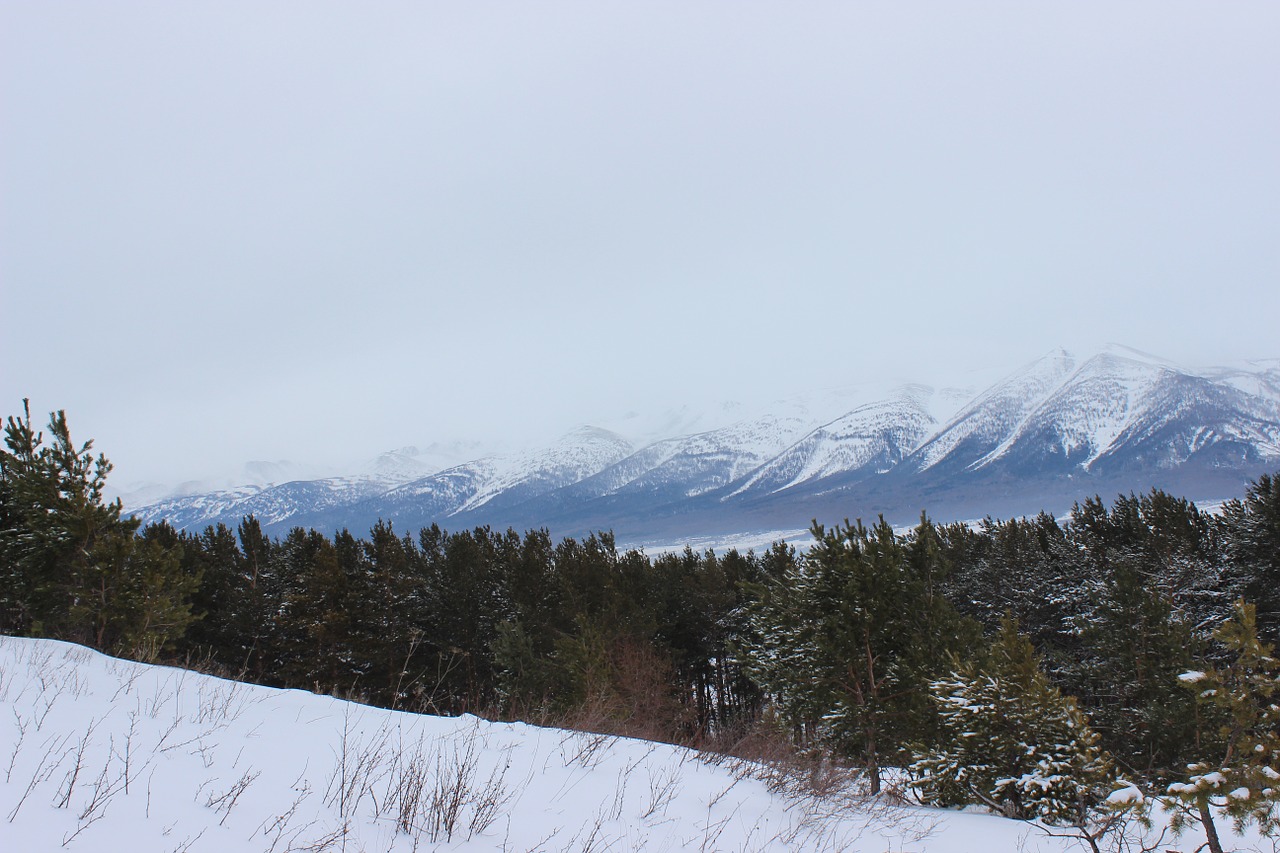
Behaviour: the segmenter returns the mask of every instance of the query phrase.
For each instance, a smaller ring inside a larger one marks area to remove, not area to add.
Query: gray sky
[[[974,3],[281,3],[2,3],[0,13],[0,410],[67,408],[75,434],[95,438],[125,480],[184,480],[250,459],[340,460],[444,438],[540,437],[581,421],[689,399],[755,398],[882,375],[948,381],[967,368],[1015,367],[1060,344],[1081,352],[1113,340],[1193,365],[1280,355],[1280,3]]]

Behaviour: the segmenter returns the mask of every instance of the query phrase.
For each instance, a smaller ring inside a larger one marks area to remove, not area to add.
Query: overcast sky
[[[879,376],[951,381],[970,368],[1016,367],[1059,345],[1082,353],[1113,340],[1193,365],[1280,355],[1280,3],[976,3],[483,3],[166,2],[2,3],[0,13],[0,413],[65,408],[78,437],[94,437],[124,480],[195,478],[249,459],[348,460],[397,446],[464,437],[523,439],[640,408],[690,400],[763,397]]]

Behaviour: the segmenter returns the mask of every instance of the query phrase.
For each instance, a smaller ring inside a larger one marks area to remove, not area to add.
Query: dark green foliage
[[[1090,602],[1090,618],[1082,624],[1080,658],[1072,680],[1076,695],[1086,704],[1105,745],[1131,772],[1147,778],[1163,776],[1185,764],[1187,747],[1195,737],[1195,709],[1187,693],[1177,688],[1176,676],[1190,667],[1196,644],[1191,628],[1178,620],[1167,597],[1134,562],[1122,561],[1113,564]]]
[[[753,627],[757,643],[745,649],[749,673],[776,701],[782,716],[801,732],[829,743],[843,753],[858,757],[866,768],[873,792],[879,789],[881,763],[904,759],[903,746],[931,725],[925,685],[941,664],[943,646],[954,650],[964,634],[959,618],[936,589],[944,568],[931,526],[925,519],[914,537],[905,541],[881,518],[873,528],[849,523],[829,531],[815,523],[813,530],[816,543],[799,566],[775,579],[753,610]]]
[[[1076,506],[1067,533],[1085,559],[1091,573],[1103,578],[1115,564],[1133,566],[1144,575],[1149,586],[1168,600],[1178,620],[1206,638],[1231,614],[1232,602],[1239,593],[1243,579],[1239,572],[1222,558],[1213,520],[1187,501],[1156,490],[1143,496],[1118,496],[1109,509],[1096,497]]]
[[[1220,850],[1210,805],[1226,812],[1238,829],[1255,822],[1269,836],[1280,832],[1280,817],[1275,808],[1280,801],[1280,673],[1280,660],[1275,659],[1271,645],[1259,641],[1254,605],[1237,602],[1235,617],[1221,626],[1214,636],[1227,653],[1223,664],[1183,673],[1179,679],[1204,708],[1205,731],[1198,745],[1196,761],[1187,765],[1183,780],[1170,785],[1168,791],[1188,808],[1175,816],[1175,828],[1190,821],[1202,824],[1211,848]]]
[[[1078,653],[1079,643],[1075,624],[1081,602],[1086,600],[1096,581],[1079,549],[1068,539],[1067,533],[1052,516],[1042,513],[1033,519],[985,520],[976,531],[959,524],[938,529],[939,543],[953,569],[941,584],[944,593],[958,611],[979,621],[989,634],[996,631],[1005,615],[1012,615],[1026,631],[1044,659],[1047,671],[1060,677]]]
[[[497,672],[493,658],[493,646],[497,628],[509,615],[499,577],[499,566],[493,534],[487,527],[448,536],[435,526],[421,533],[420,540],[423,557],[421,589],[425,619],[421,626],[425,645],[434,655],[434,668],[426,677],[430,682],[427,698],[432,705],[455,711],[482,709],[494,703]]]
[[[181,534],[183,569],[201,579],[191,598],[192,611],[198,617],[187,631],[184,644],[188,650],[218,649],[229,667],[234,660],[234,672],[239,673],[245,669],[254,631],[244,612],[247,588],[244,557],[240,549],[235,533],[223,524],[206,528],[199,536]]]
[[[1088,827],[1090,813],[1098,808],[1113,789],[1114,774],[1110,760],[1099,747],[1099,740],[1074,702],[1052,686],[1040,668],[1030,641],[1018,632],[1016,620],[1007,617],[991,646],[976,662],[956,662],[950,674],[931,683],[930,690],[939,712],[942,728],[934,746],[912,765],[913,785],[925,801],[942,805],[984,804],[1008,816],[1020,819],[1038,818],[1050,823]]]
[[[938,532],[953,570],[943,585],[949,599],[993,633],[1003,612],[1015,616],[1042,657],[1046,672],[1059,688],[1077,697],[1094,721],[1103,744],[1129,772],[1151,777],[1163,776],[1183,764],[1185,747],[1195,728],[1194,709],[1184,691],[1177,690],[1171,677],[1188,666],[1199,645],[1230,612],[1229,602],[1242,583],[1243,572],[1224,558],[1218,525],[1189,502],[1155,490],[1145,496],[1120,496],[1109,506],[1096,497],[1077,504],[1065,526],[1044,513],[1034,519],[985,522],[976,530],[954,524]]]
[[[1241,595],[1256,606],[1258,632],[1263,641],[1275,645],[1280,644],[1280,476],[1261,475],[1256,482],[1250,484],[1243,500],[1228,502],[1222,512],[1222,526],[1229,563],[1243,580]]]
[[[1119,496],[1109,508],[1094,497],[1077,506],[1066,531],[1091,581],[1075,604],[1074,626],[1080,645],[1059,679],[1093,717],[1104,744],[1129,771],[1145,778],[1162,778],[1186,764],[1186,748],[1194,736],[1195,710],[1186,693],[1177,689],[1175,676],[1189,667],[1200,644],[1229,613],[1236,582],[1219,557],[1211,520],[1188,502],[1155,490],[1145,496]]]
[[[138,521],[121,517],[120,502],[105,502],[103,491],[111,466],[103,455],[92,455],[92,441],[78,446],[72,441],[64,412],[50,414],[48,442],[33,426],[25,400],[23,417],[9,417],[5,427],[5,449],[0,451],[0,583],[0,630],[61,637],[150,659],[182,636],[192,621],[189,599],[200,579],[182,568],[182,548],[172,531],[156,530],[137,537]]]

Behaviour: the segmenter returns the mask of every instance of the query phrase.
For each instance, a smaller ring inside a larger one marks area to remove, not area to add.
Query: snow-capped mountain
[[[635,448],[619,435],[597,427],[584,426],[568,434],[552,445],[529,453],[489,457],[467,463],[400,485],[353,509],[358,513],[372,513],[393,523],[415,527],[470,512],[498,513],[505,507],[522,504],[578,482],[632,454]],[[330,523],[341,523],[343,513],[337,512]]]
[[[174,496],[133,511],[146,521],[166,519],[175,526],[196,530],[216,521],[233,525],[250,512],[277,534],[295,525],[364,530],[381,518],[409,530],[434,522],[454,528],[479,524],[550,528],[559,536],[612,528],[626,541],[807,526],[808,520],[884,515],[904,523],[926,508],[935,518],[1066,510],[1078,497],[1160,487],[1200,500],[1239,495],[1248,479],[1280,465],[1280,359],[1195,371],[1122,347],[1112,347],[1083,360],[1058,349],[975,394],[915,384],[889,388],[853,387],[796,395],[764,408],[718,407],[704,416],[687,408],[653,418],[630,418],[614,430],[583,426],[547,448],[485,457],[423,473],[422,453],[410,449],[386,454],[365,474]]]
[[[919,446],[924,438],[932,434],[938,423],[937,406],[930,407],[936,392],[928,386],[908,385],[899,389],[888,399],[865,404],[811,431],[785,450],[751,472],[726,499],[755,490],[776,493],[799,485],[818,482],[835,475],[861,474],[874,475],[892,470]]]
[[[1066,471],[1076,468],[1100,474],[1131,469],[1174,468],[1203,455],[1213,464],[1249,463],[1280,454],[1279,396],[1251,394],[1233,386],[1182,371],[1166,363],[1113,351],[1102,353],[1081,366],[992,451],[975,464],[979,467],[1002,464],[1023,468],[1030,466]]]
[[[322,512],[330,508],[350,506],[368,497],[384,494],[402,484],[428,476],[446,467],[457,464],[479,448],[479,444],[455,442],[450,444],[433,444],[425,448],[406,447],[384,452],[362,464],[358,473],[341,476],[318,476],[312,468],[289,462],[253,462],[245,464],[239,484],[226,484],[224,480],[184,483],[166,493],[156,486],[118,495],[126,507],[143,506],[136,514],[148,520],[163,518],[178,529],[200,529],[216,520],[233,525],[246,515],[253,514],[266,526],[281,524],[300,514]]]

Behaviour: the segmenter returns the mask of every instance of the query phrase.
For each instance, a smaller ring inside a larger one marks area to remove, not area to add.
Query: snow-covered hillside
[[[325,696],[252,686],[184,671],[117,660],[62,642],[0,637],[0,848],[15,851],[285,853],[289,851],[755,851],[884,850],[938,853],[1062,851],[1074,847],[1027,824],[987,815],[874,804],[846,786],[823,797],[780,791],[756,765],[709,761],[692,751],[668,745],[516,724],[494,724],[473,717],[443,718],[374,709]]]

